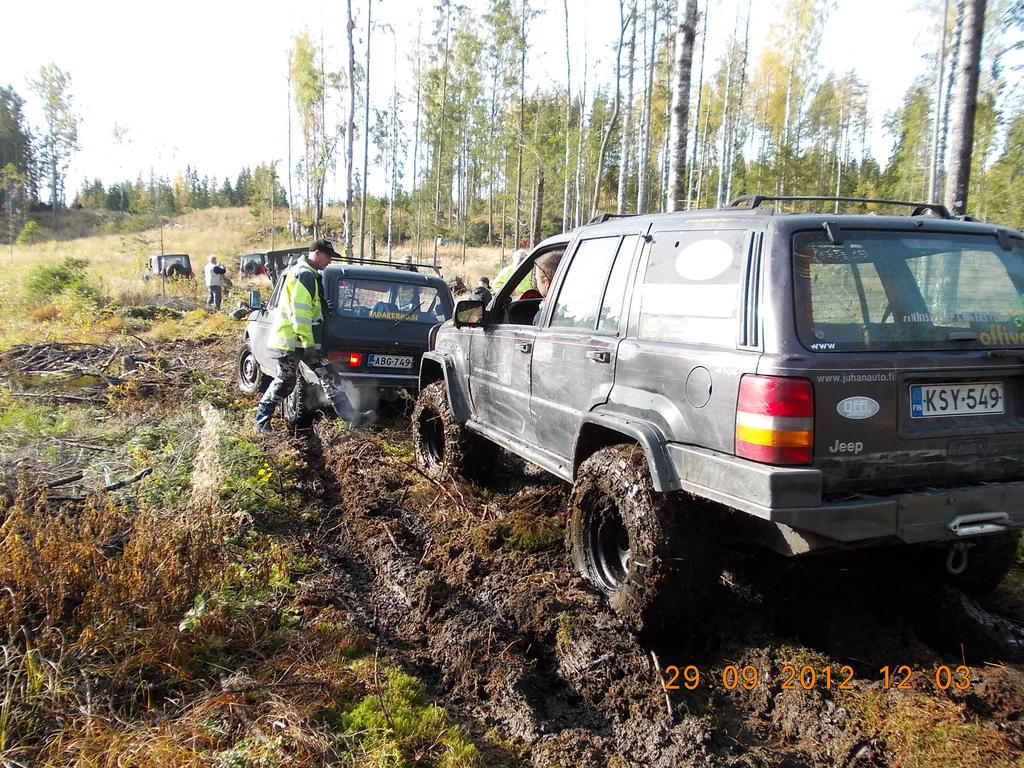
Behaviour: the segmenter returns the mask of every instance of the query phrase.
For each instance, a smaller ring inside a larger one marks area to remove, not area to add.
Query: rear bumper
[[[407,389],[418,390],[419,380],[417,373],[389,374],[345,372],[336,369],[335,378],[345,383],[359,388],[380,389]],[[302,375],[311,383],[319,383],[315,373],[307,366],[303,366]]]
[[[352,373],[338,372],[337,377],[344,381],[360,387],[393,388],[405,388],[418,389],[418,374],[387,374],[365,373]]]
[[[770,522],[786,526],[799,532],[849,545],[885,540],[915,543],[950,541],[1012,527],[1024,527],[1024,481],[981,484],[974,486],[945,489],[929,489],[906,493],[822,503],[820,470],[805,468],[783,468],[764,465],[689,446],[669,445],[669,454],[679,480],[680,488]]]

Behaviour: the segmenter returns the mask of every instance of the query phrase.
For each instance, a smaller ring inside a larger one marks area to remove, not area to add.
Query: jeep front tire
[[[253,353],[250,340],[246,337],[241,346],[236,361],[236,383],[241,392],[248,394],[265,392],[273,378],[263,373]]]
[[[413,445],[417,464],[425,474],[434,479],[449,477],[481,475],[483,470],[490,469],[497,456],[497,447],[488,441],[469,432],[464,425],[457,421],[449,405],[445,382],[437,381],[423,388],[418,395],[411,417]]]
[[[602,448],[585,460],[579,467],[569,503],[567,546],[574,566],[607,597],[611,607],[630,628],[639,633],[695,622],[710,604],[718,582],[718,547],[710,535],[710,519],[701,520],[685,508],[683,496],[655,492],[642,448],[633,444]]]

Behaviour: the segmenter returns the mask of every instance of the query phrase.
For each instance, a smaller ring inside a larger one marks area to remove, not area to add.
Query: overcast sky
[[[346,60],[343,1],[185,0],[166,5],[124,0],[51,0],[44,4],[9,0],[2,13],[7,34],[0,50],[0,85],[12,85],[25,101],[30,123],[41,124],[36,98],[26,83],[43,65],[53,63],[71,74],[75,106],[82,118],[79,132],[81,149],[72,162],[67,187],[69,200],[85,178],[99,178],[106,184],[150,172],[170,177],[190,163],[201,175],[234,180],[240,168],[280,160],[278,172],[284,174],[287,155],[287,54],[293,35],[306,27],[316,39],[323,32],[329,68],[342,69]],[[935,46],[926,17],[913,10],[914,0],[839,0],[823,32],[819,53],[824,69],[842,73],[854,68],[869,85],[874,126],[871,147],[883,164],[892,148],[880,129],[885,113],[897,107],[914,76],[926,70],[922,57]],[[418,24],[429,38],[433,14],[431,4],[405,0],[375,0],[373,15],[395,31],[374,36],[372,82],[375,106],[381,107],[391,94],[393,63],[397,62],[400,92],[412,96],[408,58],[414,51]],[[613,38],[617,35],[618,0],[569,0],[571,49],[576,60],[574,79],[582,72],[585,39],[590,94],[598,77],[610,79]],[[530,87],[543,87],[549,75],[565,78],[564,12],[559,0],[537,0],[547,12],[530,24]],[[712,70],[723,39],[733,30],[734,0],[709,3],[707,68]],[[755,0],[751,40],[763,38],[777,3]],[[354,0],[360,32],[365,26],[365,0]],[[114,142],[114,124],[126,128],[123,146]],[[329,184],[328,195],[338,197],[337,187]],[[293,161],[298,158],[298,141],[294,142]]]

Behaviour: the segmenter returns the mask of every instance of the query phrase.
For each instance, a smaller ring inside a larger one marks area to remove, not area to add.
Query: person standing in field
[[[472,292],[471,298],[475,300],[482,301],[485,307],[490,303],[492,296],[491,288],[489,280],[486,276],[481,276],[477,285]]]
[[[226,268],[219,264],[216,255],[210,255],[209,260],[204,270],[205,281],[208,288],[208,296],[207,305],[212,306],[215,311],[220,309],[221,305]]]
[[[253,430],[258,434],[271,433],[270,423],[278,404],[291,393],[296,384],[300,363],[305,363],[315,374],[338,415],[350,426],[368,425],[377,419],[375,411],[357,412],[338,382],[334,368],[323,359],[319,338],[325,315],[323,306],[324,294],[320,272],[338,255],[330,241],[321,238],[312,244],[307,256],[302,256],[281,275],[282,285],[279,299],[274,311],[268,348],[278,364],[277,373],[256,408]]]

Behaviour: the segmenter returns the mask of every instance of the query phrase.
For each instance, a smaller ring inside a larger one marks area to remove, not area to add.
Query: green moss
[[[509,516],[499,523],[501,536],[508,545],[515,549],[527,552],[538,552],[561,546],[564,538],[565,514],[547,515],[534,509],[526,509],[513,511]]]
[[[480,754],[464,729],[453,723],[445,710],[429,702],[422,682],[396,668],[378,668],[374,674],[371,659],[360,664],[362,675],[369,678],[377,689],[338,713],[338,724],[343,742],[351,745],[348,756],[353,766],[374,765],[383,768],[401,768],[414,765],[432,765],[441,768],[470,768],[481,764]]]

